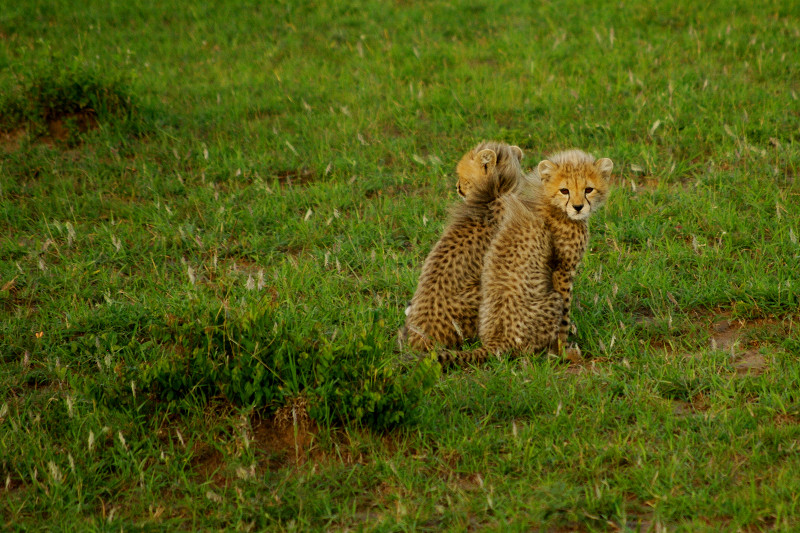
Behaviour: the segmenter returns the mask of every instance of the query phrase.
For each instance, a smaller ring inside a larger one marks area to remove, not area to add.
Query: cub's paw
[[[572,343],[569,347],[565,348],[564,353],[564,358],[570,362],[576,364],[582,362],[583,360],[582,354],[580,349],[576,344]]]

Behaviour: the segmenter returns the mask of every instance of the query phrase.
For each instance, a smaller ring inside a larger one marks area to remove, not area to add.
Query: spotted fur
[[[436,346],[453,347],[477,337],[478,310],[480,302],[480,281],[484,257],[502,218],[502,206],[496,200],[508,192],[517,191],[525,178],[520,165],[522,151],[517,147],[495,142],[486,142],[480,144],[463,156],[457,167],[460,194],[464,194],[464,200],[453,207],[449,221],[441,237],[425,259],[416,291],[408,308],[405,327],[400,337],[411,347],[418,350],[430,350]]]
[[[443,352],[438,359],[445,366],[452,364],[477,364],[492,356],[500,356],[506,353],[527,353],[540,351],[554,345],[563,308],[563,297],[553,289],[551,263],[553,252],[552,236],[546,229],[538,200],[524,200],[513,194],[499,199],[504,205],[504,218],[498,231],[487,252],[482,273],[481,302],[479,310],[479,335],[483,347],[471,351]]]
[[[492,150],[493,145],[498,143],[482,143],[465,155],[459,162],[456,168],[457,178],[456,189],[458,194],[466,201],[468,196],[472,196],[473,202],[477,199],[475,195],[488,193],[489,197],[481,199],[478,203],[486,203],[515,188],[519,182],[516,176],[511,173],[499,173],[496,181],[487,183],[485,172],[482,167],[481,158],[476,156],[481,150]],[[523,151],[517,146],[508,146],[507,151],[514,155],[520,162],[523,158]],[[494,190],[492,187],[486,188],[485,185],[494,185]],[[506,150],[505,146],[502,150]]]
[[[542,210],[545,223],[553,238],[554,247],[553,262],[553,286],[564,300],[563,313],[559,324],[558,339],[560,347],[565,347],[569,330],[574,276],[585,253],[589,236],[587,219],[604,204],[609,190],[609,180],[614,163],[608,158],[596,159],[591,155],[579,150],[570,150],[556,154],[538,164],[533,181],[539,190],[538,194],[544,201],[546,208]]]
[[[487,251],[481,280],[482,288],[479,312],[479,334],[483,347],[472,351],[444,352],[438,357],[442,364],[479,363],[491,356],[566,349],[573,281],[576,270],[585,252],[588,240],[587,218],[605,202],[608,189],[608,179],[614,164],[608,159],[595,160],[591,155],[576,150],[556,154],[539,164],[527,187],[520,195],[509,194],[498,200],[504,214],[497,234]]]

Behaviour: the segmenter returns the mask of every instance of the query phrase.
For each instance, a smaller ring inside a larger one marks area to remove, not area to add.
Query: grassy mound
[[[0,99],[0,131],[6,132],[28,127],[34,137],[48,135],[55,140],[75,144],[82,134],[103,124],[122,126],[128,129],[136,123],[140,116],[138,103],[133,94],[130,77],[122,73],[102,68],[98,65],[82,61],[51,58],[20,76],[19,83]]]
[[[188,316],[156,330],[154,335],[173,347],[166,355],[146,364],[142,375],[144,386],[162,400],[180,403],[182,398],[223,398],[234,405],[256,407],[268,413],[303,397],[310,418],[324,425],[343,422],[363,424],[378,428],[390,427],[406,421],[423,394],[437,376],[438,364],[428,359],[420,360],[411,372],[397,372],[391,361],[391,344],[385,333],[384,319],[373,315],[359,317],[360,328],[350,328],[341,339],[320,323],[309,323],[303,316],[280,312],[262,302],[244,309],[235,309],[194,306],[188,310]]]

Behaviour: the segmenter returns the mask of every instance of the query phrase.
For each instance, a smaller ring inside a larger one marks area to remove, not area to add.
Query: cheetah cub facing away
[[[499,356],[505,352],[522,353],[538,352],[545,349],[556,350],[566,346],[574,275],[586,249],[588,238],[587,218],[605,202],[613,162],[606,158],[597,160],[578,149],[552,155],[551,159],[540,162],[527,187],[520,195],[508,195],[499,200],[504,216],[496,236],[486,254],[482,279],[482,294],[479,315],[479,335],[484,347],[477,350],[443,354],[440,358],[441,363],[478,363],[490,355]],[[580,353],[576,347],[569,350]]]
[[[456,189],[464,201],[453,207],[448,225],[424,262],[416,291],[406,312],[407,318],[401,338],[414,349],[427,351],[435,346],[454,347],[466,340],[476,338],[481,288],[481,275],[485,254],[496,232],[503,214],[497,199],[509,192],[517,192],[524,178],[520,163],[523,156],[520,147],[494,142],[483,142],[465,154],[457,165],[458,184]]]

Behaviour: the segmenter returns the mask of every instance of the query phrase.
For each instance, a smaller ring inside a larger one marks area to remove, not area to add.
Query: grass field
[[[198,2],[24,0],[0,5],[0,530],[220,530],[797,531],[800,526],[800,13],[797,2],[541,2],[434,1]],[[465,151],[485,138],[521,145],[529,169],[548,153],[574,146],[615,161],[614,189],[604,209],[590,220],[591,244],[576,283],[575,338],[585,354],[582,364],[535,356],[441,374],[429,359],[410,364],[395,342],[423,260],[442,228],[455,195],[454,164]]]

